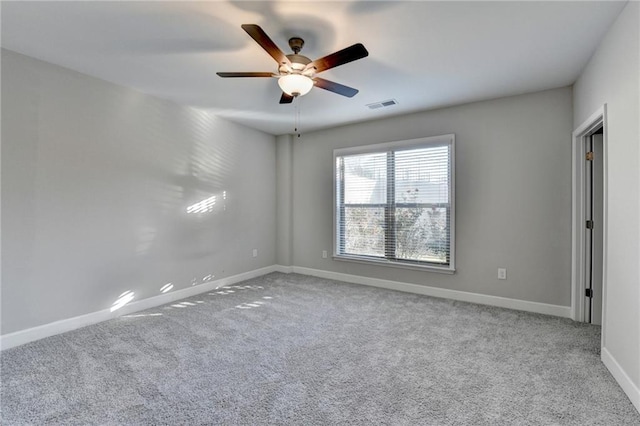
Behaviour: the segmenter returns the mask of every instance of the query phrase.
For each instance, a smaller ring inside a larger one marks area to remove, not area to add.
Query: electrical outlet
[[[258,249],[253,249],[252,255],[254,258],[258,256]]]
[[[506,280],[507,278],[507,272],[506,268],[498,268],[498,279],[502,280]]]
[[[322,258],[325,259],[327,258],[327,252],[328,251],[324,250],[322,252]]]

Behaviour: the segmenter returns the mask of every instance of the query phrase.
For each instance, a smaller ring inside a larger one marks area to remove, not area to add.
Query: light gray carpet
[[[250,425],[276,424],[511,425],[640,425],[640,416],[599,360],[600,328],[569,320],[342,283],[305,276],[275,273],[193,298],[4,351],[1,357],[2,425],[35,424],[137,424],[170,425],[231,424]]]

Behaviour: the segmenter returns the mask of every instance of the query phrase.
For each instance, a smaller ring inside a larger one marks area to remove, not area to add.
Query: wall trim
[[[115,312],[106,309],[83,315],[61,320],[0,336],[0,351],[22,345],[33,341],[63,333],[139,311],[149,309],[229,285],[275,272],[288,273],[296,273],[358,284],[371,286],[430,296],[519,310],[571,318],[571,308],[569,307],[480,294],[379,279],[295,266],[272,265],[270,266],[207,282],[194,287],[190,287],[129,303]]]
[[[602,308],[602,328],[601,347],[605,347],[606,298],[608,261],[608,153],[608,139],[607,104],[604,104],[574,130],[572,134],[572,251],[571,262],[572,266],[571,317],[574,321],[585,322],[584,296],[585,292],[585,244],[584,237],[585,209],[584,191],[585,179],[584,165],[585,147],[585,138],[598,128],[603,126],[603,225],[603,245]]]
[[[272,267],[274,268],[274,272],[288,273],[292,273],[293,271],[293,266],[275,265]]]
[[[261,268],[231,276],[218,279],[194,286],[132,302],[113,312],[106,309],[83,315],[57,321],[0,336],[0,351],[18,346],[41,339],[70,331],[132,313],[156,307],[182,299],[193,296],[222,287],[275,272],[284,272],[279,265],[273,265]]]
[[[638,388],[617,361],[605,346],[601,350],[601,359],[604,364],[630,400],[638,412],[640,412],[640,388]]]
[[[556,316],[570,318],[571,316],[571,307],[567,306],[555,305],[481,294],[433,287],[401,282],[346,274],[303,267],[293,266],[293,272],[307,275],[353,283],[436,297],[493,306]]]

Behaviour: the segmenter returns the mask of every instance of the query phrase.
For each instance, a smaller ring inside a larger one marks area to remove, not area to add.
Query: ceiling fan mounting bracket
[[[303,46],[304,46],[304,41],[302,38],[298,37],[291,37],[288,42],[290,47],[293,51],[296,55],[297,54],[301,51]]]

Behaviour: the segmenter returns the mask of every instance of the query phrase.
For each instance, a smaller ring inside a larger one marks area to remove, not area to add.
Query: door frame
[[[607,105],[605,104],[572,132],[572,274],[571,317],[574,321],[585,322],[585,305],[584,301],[585,289],[585,243],[584,230],[586,218],[585,205],[585,169],[584,164],[586,152],[585,145],[585,140],[599,128],[603,128],[603,217],[603,270],[602,285],[603,289],[602,304],[602,344],[604,345],[604,335],[606,316],[606,283],[608,258],[607,241],[607,222],[608,164],[607,158],[608,146],[607,115]]]

